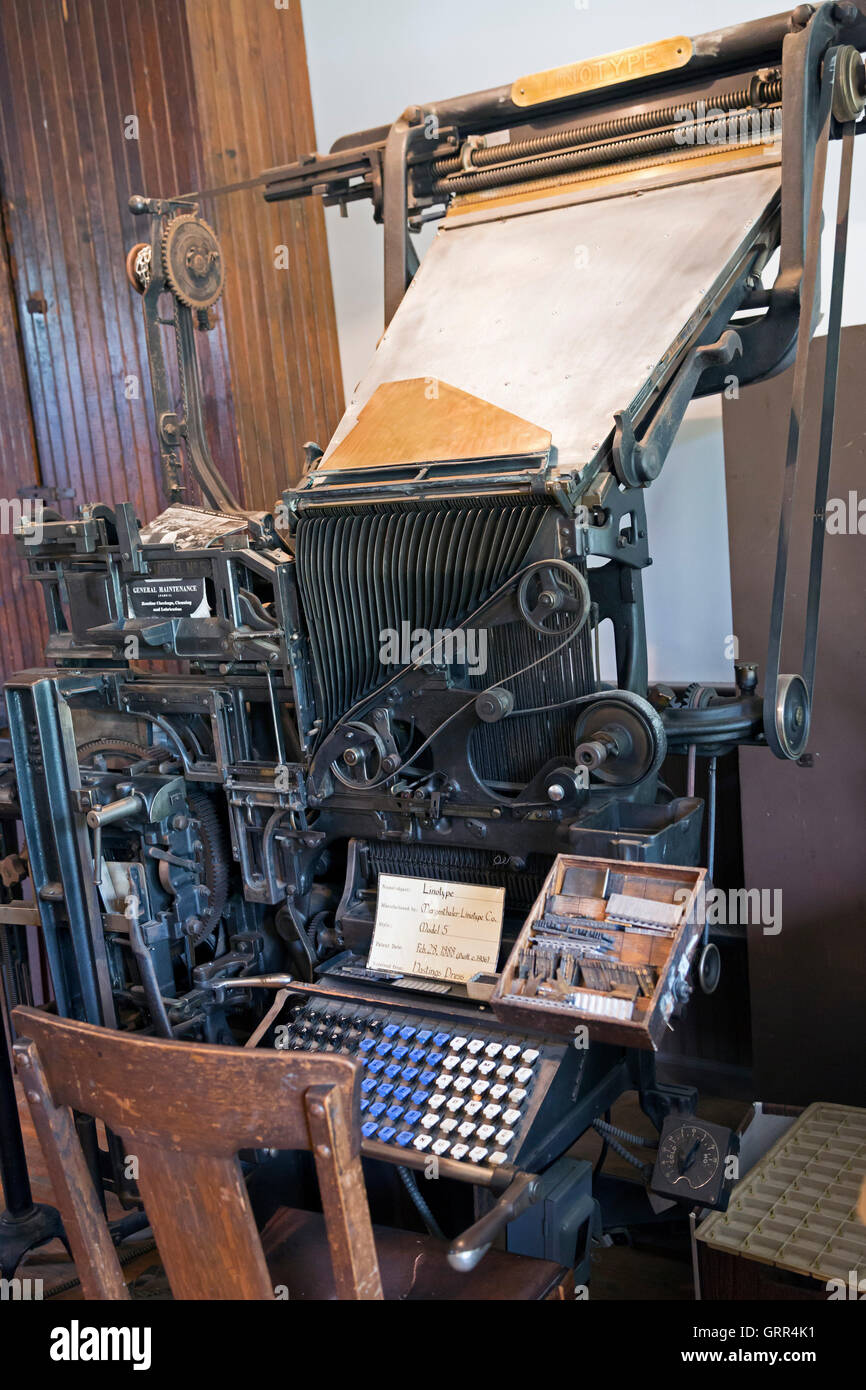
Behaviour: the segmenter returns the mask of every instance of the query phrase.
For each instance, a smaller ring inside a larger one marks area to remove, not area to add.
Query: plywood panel
[[[866,997],[866,879],[863,869],[866,695],[866,647],[862,616],[866,554],[866,536],[856,528],[856,500],[866,497],[866,410],[862,382],[866,326],[843,331],[830,498],[854,500],[855,529],[827,535],[814,709],[807,768],[777,760],[764,748],[743,749],[739,755],[746,886],[781,892],[781,931],[771,935],[758,922],[749,928],[749,964],[756,1095],[798,1105],[820,1099],[866,1105],[866,1069],[863,1064],[863,1002]],[[724,400],[724,423],[734,626],[742,659],[765,659],[791,384],[791,372],[741,391],[739,400]],[[796,500],[788,595],[792,621],[783,653],[782,671],[796,671],[801,656],[815,472]],[[818,339],[810,366],[804,457],[814,462],[825,339]]]

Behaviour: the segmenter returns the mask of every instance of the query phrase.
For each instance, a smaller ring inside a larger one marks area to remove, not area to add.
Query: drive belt
[[[815,669],[827,499],[834,424],[855,125],[853,118],[842,125],[842,158],[837,207],[832,282],[818,447],[802,675],[780,675],[780,665],[794,499],[803,444],[810,341],[818,281],[822,207],[828,149],[840,60],[846,49],[839,47],[829,50],[824,67],[808,217],[805,261],[801,290],[800,313],[789,422],[771,614],[764,701],[764,732],[768,745],[779,758],[800,758],[808,738]]]

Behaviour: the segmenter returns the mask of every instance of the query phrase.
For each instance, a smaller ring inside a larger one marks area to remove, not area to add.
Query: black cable
[[[419,1189],[413,1171],[402,1165],[398,1165],[398,1171],[410,1197],[431,1236],[442,1241],[446,1239],[431,1210]]]

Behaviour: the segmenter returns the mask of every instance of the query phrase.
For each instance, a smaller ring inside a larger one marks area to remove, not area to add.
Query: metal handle
[[[456,1270],[469,1273],[476,1266],[501,1230],[537,1200],[540,1193],[540,1184],[537,1175],[522,1173],[515,1177],[490,1210],[483,1215],[453,1242],[447,1254],[448,1263]]]

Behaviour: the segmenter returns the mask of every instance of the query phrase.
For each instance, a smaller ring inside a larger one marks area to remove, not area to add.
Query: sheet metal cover
[[[559,468],[572,469],[591,460],[612,430],[614,412],[637,403],[648,378],[699,310],[728,265],[753,238],[754,228],[779,190],[780,172],[776,164],[706,180],[467,225],[451,224],[440,230],[352,397],[320,465],[326,469],[330,454],[354,426],[363,407],[380,384],[410,378],[441,380],[551,431]]]

